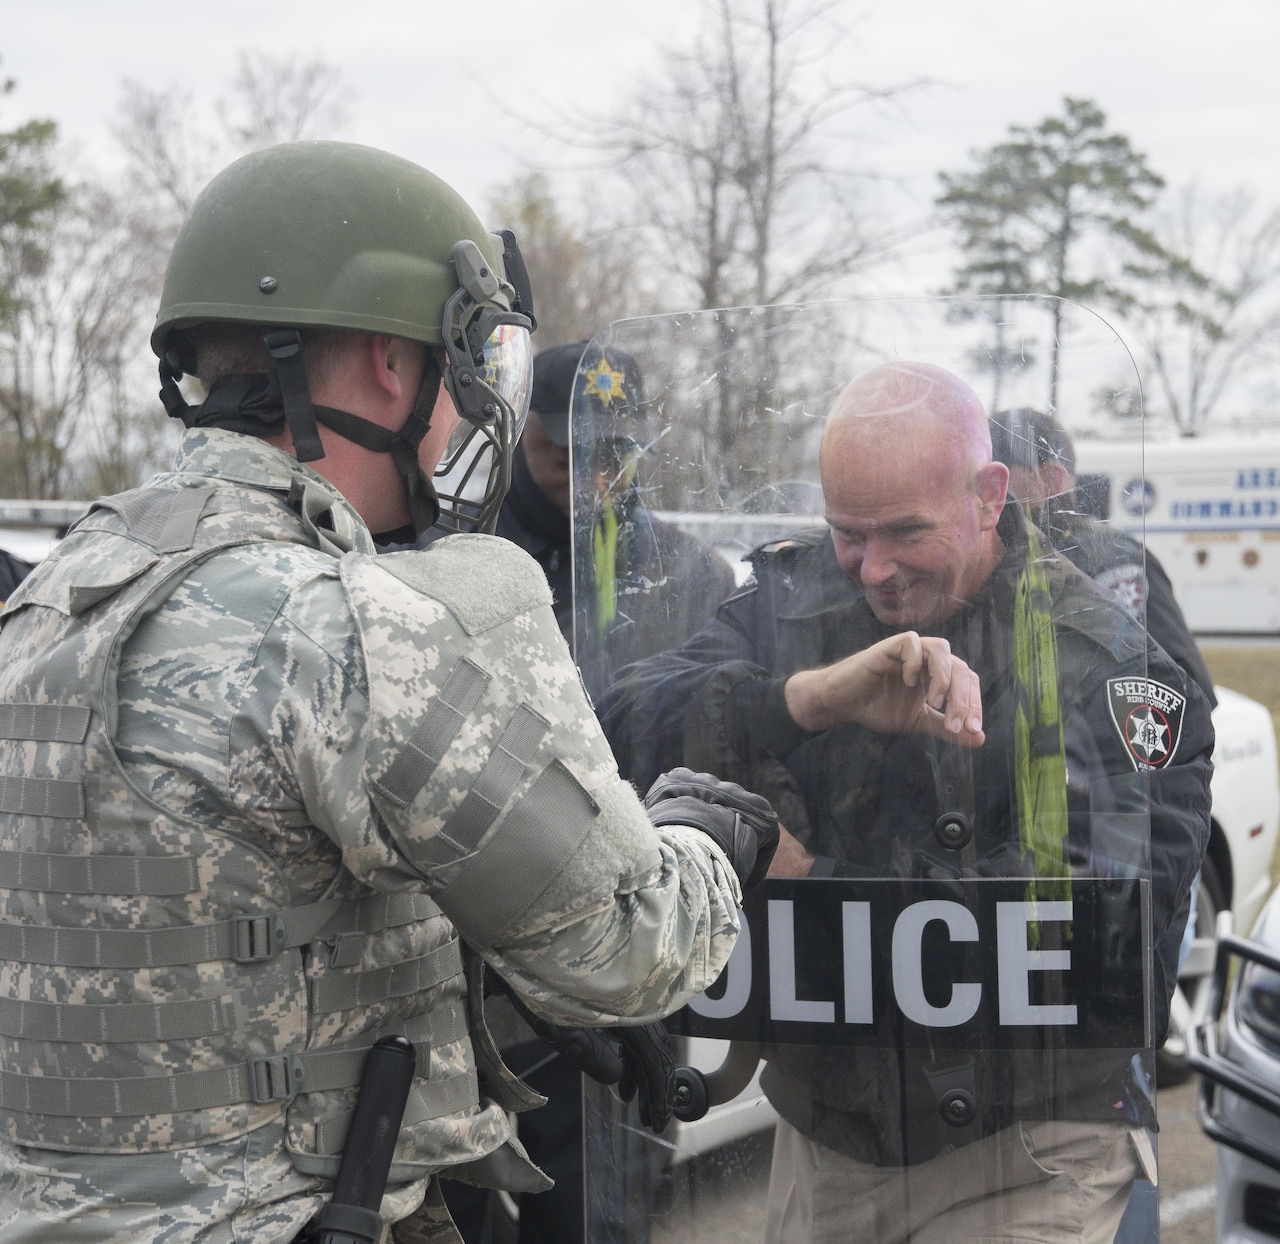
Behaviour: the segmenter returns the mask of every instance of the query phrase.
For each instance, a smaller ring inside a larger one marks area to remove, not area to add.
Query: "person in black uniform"
[[[1121,604],[1145,626],[1151,635],[1202,690],[1212,707],[1217,703],[1211,676],[1178,604],[1168,575],[1158,558],[1131,535],[1080,511],[1077,505],[1074,444],[1067,430],[1052,416],[1028,407],[999,412],[991,418],[992,457],[1010,468],[1009,496],[1027,505],[1031,517],[1055,547],[1087,575],[1116,595]]]
[[[733,572],[723,556],[650,512],[640,498],[636,475],[645,449],[645,404],[643,380],[636,362],[624,352],[578,342],[544,349],[535,357],[530,416],[513,460],[511,489],[500,512],[496,533],[526,549],[546,571],[562,632],[573,643],[574,609],[571,552],[574,545],[572,479],[570,472],[571,408],[575,425],[591,430],[590,442],[579,441],[575,451],[589,456],[596,485],[591,552],[596,561],[595,599],[577,602],[577,626],[599,628],[591,649],[599,652],[603,668],[582,669],[589,690],[595,695],[624,665],[678,642],[703,626],[735,586]]]
[[[34,567],[4,550],[0,548],[0,607],[2,607],[7,599]]]
[[[901,363],[875,368],[852,381],[836,401],[823,434],[820,467],[828,526],[756,549],[752,580],[683,646],[627,668],[600,703],[601,716],[623,773],[641,784],[674,762],[715,771],[769,797],[787,829],[770,875],[815,876],[1112,876],[1150,869],[1157,1041],[1162,1038],[1194,878],[1208,839],[1212,725],[1205,695],[1108,594],[1045,546],[1018,506],[1005,504],[1008,469],[992,460],[986,414],[970,387],[932,364]],[[780,1116],[769,1193],[768,1241],[1017,1239],[1111,1241],[1135,1178],[1154,1168],[1143,1107],[1130,1080],[1132,1051],[979,1051],[969,1067],[978,1109],[964,1128],[945,1125],[923,1052],[907,1048],[863,1050],[777,1046],[760,1081]],[[842,658],[905,630],[942,638],[981,677],[983,746],[967,752],[916,734],[888,735],[862,726],[841,697]],[[965,772],[973,837],[963,860],[950,859],[935,838],[947,772]],[[1064,813],[1055,821],[1027,793],[1048,759]],[[1144,787],[1150,804],[1150,845],[1130,840]],[[1040,841],[1041,824],[1059,826],[1060,838]]]

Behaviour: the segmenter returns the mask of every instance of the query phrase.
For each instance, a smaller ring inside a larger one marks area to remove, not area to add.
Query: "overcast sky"
[[[366,6],[310,0],[226,0],[203,5],[137,0],[10,0],[0,38],[3,71],[19,81],[3,108],[5,124],[29,115],[51,116],[90,149],[108,144],[107,121],[126,77],[158,88],[181,81],[197,94],[225,87],[241,48],[319,58],[338,66],[355,93],[353,119],[345,137],[380,144],[425,164],[472,197],[520,169],[520,154],[540,145],[501,109],[568,101],[605,110],[614,105],[633,76],[656,63],[659,46],[686,43],[695,28],[698,0],[450,0],[385,0]],[[1274,0],[1222,0],[1192,8],[1150,0],[1080,0],[1051,4],[1025,0],[844,0],[835,11],[852,34],[832,47],[833,62],[858,81],[886,86],[922,76],[938,84],[911,97],[903,123],[877,122],[876,162],[885,170],[929,180],[939,168],[961,165],[970,150],[1000,139],[1011,122],[1032,124],[1058,108],[1065,93],[1093,98],[1171,182],[1198,176],[1221,186],[1250,182],[1280,199],[1280,96],[1275,65],[1280,49],[1280,5]]]
[[[340,137],[382,146],[426,165],[479,205],[490,188],[535,164],[567,159],[518,116],[544,121],[554,107],[608,111],[628,97],[631,82],[656,67],[662,47],[688,44],[697,26],[699,0],[451,0],[382,0],[375,6],[290,0],[221,0],[213,6],[147,0],[10,0],[0,44],[0,71],[18,80],[17,92],[0,103],[0,129],[32,116],[53,117],[90,162],[111,163],[110,122],[125,78],[159,89],[178,84],[207,99],[227,88],[241,49],[324,60],[338,68],[352,92],[351,121]],[[832,40],[832,65],[850,80],[882,87],[925,78],[933,84],[910,93],[895,114],[859,114],[859,151],[869,167],[906,187],[903,211],[924,210],[937,190],[937,171],[966,169],[971,152],[1002,139],[1011,123],[1032,125],[1060,109],[1064,94],[1094,99],[1172,186],[1197,178],[1214,191],[1250,186],[1270,205],[1280,205],[1280,95],[1275,66],[1280,40],[1280,0],[1217,0],[1194,11],[1155,0],[839,0],[833,14],[850,34]]]

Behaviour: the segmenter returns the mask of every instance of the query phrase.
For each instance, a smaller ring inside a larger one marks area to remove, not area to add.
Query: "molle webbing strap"
[[[0,1072],[0,1110],[63,1117],[137,1117],[183,1113],[250,1102],[263,1104],[290,1099],[298,1094],[354,1087],[358,1084],[372,1039],[367,1045],[264,1057],[231,1066],[198,1071],[122,1078],[59,1077]],[[429,1066],[431,1049],[465,1038],[468,1030],[462,1007],[454,1007],[433,1018],[427,1036],[412,1035],[419,1072]],[[438,1113],[449,1113],[462,1092],[475,1101],[474,1071],[455,1076],[422,1082],[417,1085],[428,1102],[434,1097],[450,1104]]]
[[[317,1013],[328,1013],[375,1005],[394,998],[404,997],[431,989],[462,974],[461,949],[456,941],[451,941],[422,957],[378,968],[346,973],[329,973],[311,982],[311,1009]]]
[[[107,930],[0,923],[0,957],[20,962],[62,966],[131,970],[182,965],[229,959],[247,963],[270,958],[285,945],[285,920],[279,913],[258,917],[241,917],[208,925],[171,927],[149,930]],[[305,939],[289,943],[295,945],[305,944]]]
[[[153,896],[167,896],[191,893],[199,888],[197,861],[189,856],[86,856],[56,855],[22,851],[0,851],[0,888],[17,889],[56,893]]]
[[[330,919],[321,931],[326,940],[335,933],[346,934],[371,934],[440,915],[439,908],[429,896],[420,892],[402,892],[391,894],[374,894],[346,906],[343,919]]]
[[[0,1035],[34,1041],[64,1041],[99,1044],[115,1042],[177,1041],[227,1032],[230,1021],[230,1002],[224,998],[204,998],[183,1002],[112,1003],[108,1006],[90,1006],[75,1002],[32,1002],[0,997]],[[428,990],[462,975],[462,951],[455,938],[420,958],[378,969],[323,977],[311,984],[312,1008],[324,1014],[372,1005]]]
[[[432,1078],[428,1076],[431,1051],[463,1039],[468,1033],[464,1007],[458,1001],[437,1013],[408,1021],[403,1032],[414,1043],[417,1070],[401,1125],[406,1129],[417,1123],[465,1111],[477,1105],[479,1098],[476,1072],[473,1066],[449,1076]],[[344,1146],[352,1111],[345,1111],[328,1116],[316,1123],[316,1151],[321,1154],[335,1154]]]
[[[82,743],[87,735],[91,715],[89,707],[64,704],[11,702],[0,704],[0,739],[50,743]],[[45,816],[61,819],[82,819],[85,813],[85,796],[80,781],[0,775],[0,812],[15,815]]]
[[[0,813],[79,820],[85,816],[85,798],[82,785],[77,781],[17,777],[0,774]]]
[[[461,1112],[474,1105],[478,1096],[474,1070],[425,1083],[418,1079],[413,1082],[402,1120],[402,1128],[407,1129],[418,1123]],[[338,1154],[344,1147],[353,1111],[346,1111],[328,1117],[316,1123],[316,1152],[322,1155]]]
[[[81,743],[86,739],[91,713],[88,707],[60,704],[0,703],[0,738],[25,741]]]
[[[407,807],[429,779],[490,681],[490,675],[468,660],[462,659],[457,662],[441,690],[384,776],[374,783],[378,790],[399,807]]]
[[[0,1035],[17,1039],[93,1044],[159,1042],[200,1038],[227,1031],[233,1020],[230,1002],[219,997],[161,1004],[122,1004],[96,1005],[42,1002],[0,998]]]
[[[112,930],[0,923],[0,958],[47,965],[128,970],[173,966],[230,959],[240,963],[254,963],[272,958],[277,952],[347,933],[372,932],[423,917],[408,913],[420,910],[429,915],[437,909],[426,896],[405,894],[353,903],[344,899],[330,899],[273,912],[241,915],[212,924],[145,929]],[[362,916],[367,901],[372,915]]]
[[[460,856],[470,854],[477,849],[485,834],[507,804],[550,728],[549,723],[526,705],[519,705],[462,803],[440,831],[439,839],[455,849]]]
[[[95,1079],[0,1073],[0,1109],[49,1116],[96,1118],[142,1117],[181,1113],[251,1101],[263,1103],[294,1096],[305,1076],[299,1057],[287,1058],[264,1058],[233,1066],[184,1073],[114,1079]]]
[[[464,939],[497,942],[577,853],[599,814],[599,807],[578,781],[558,760],[542,772],[522,800],[512,809],[501,831],[493,836],[462,867],[456,879],[443,891],[444,904]],[[506,885],[494,886],[494,876],[509,879]]]

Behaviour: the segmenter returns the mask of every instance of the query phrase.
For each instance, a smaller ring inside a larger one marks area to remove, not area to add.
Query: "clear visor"
[[[437,525],[448,531],[491,531],[510,482],[510,457],[528,413],[533,377],[531,334],[525,325],[504,322],[494,325],[483,345],[484,365],[476,371],[481,385],[499,401],[484,403],[494,413],[485,421],[469,419],[464,411],[435,473],[434,482],[442,512]]]
[[[502,399],[510,411],[513,423],[513,443],[519,439],[530,405],[533,377],[533,351],[530,332],[526,326],[510,323],[500,323],[493,328],[484,344],[483,382]]]

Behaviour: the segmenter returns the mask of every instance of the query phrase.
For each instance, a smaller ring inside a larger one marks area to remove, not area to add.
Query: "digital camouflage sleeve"
[[[296,547],[283,559],[279,546],[251,544],[202,566],[140,631],[121,674],[137,688],[121,711],[121,740],[135,763],[167,776],[167,798],[188,782],[193,800],[211,788],[252,817],[303,891],[332,879],[337,853],[354,877],[382,891],[427,887],[467,940],[554,1019],[575,1023],[649,1022],[706,988],[726,962],[737,927],[738,882],[726,860],[705,835],[676,826],[653,830],[632,786],[621,780],[555,621],[545,580],[530,557],[503,540],[465,535],[417,552],[375,557],[353,552],[338,563],[318,552],[300,577]],[[234,652],[238,638],[219,634],[219,601],[234,606],[238,584],[272,569],[289,566],[250,668],[210,660],[211,651]],[[153,706],[197,672],[225,683],[199,698],[227,715],[202,735],[226,741],[210,754],[196,754]]]

